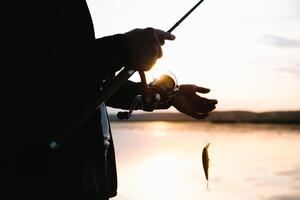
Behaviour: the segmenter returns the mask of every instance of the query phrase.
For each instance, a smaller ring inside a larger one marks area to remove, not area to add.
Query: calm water
[[[144,122],[136,122],[132,123],[124,122],[113,122],[112,127],[116,150],[119,185],[117,200],[198,200],[202,199],[209,200],[241,200],[300,200],[300,125],[285,125],[221,124],[202,123]],[[202,149],[208,141],[212,144],[209,148],[210,160],[210,171],[209,190],[206,189],[206,182],[202,166],[201,155]]]

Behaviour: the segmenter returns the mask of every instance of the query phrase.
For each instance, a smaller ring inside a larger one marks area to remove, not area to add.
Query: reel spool
[[[137,95],[134,99],[132,103],[129,111],[123,112],[118,112],[117,117],[120,119],[129,119],[132,113],[136,108],[140,108],[144,111],[150,112],[162,105],[170,103],[170,102],[179,89],[177,82],[177,81],[174,75],[168,71],[166,71],[157,78],[154,78],[154,80],[148,84],[146,78],[145,73],[143,72],[139,72],[139,73],[141,80],[142,88],[141,95]]]

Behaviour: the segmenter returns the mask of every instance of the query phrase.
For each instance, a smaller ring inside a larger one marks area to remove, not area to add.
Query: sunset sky
[[[173,33],[177,37],[175,41],[166,43],[163,48],[164,55],[153,68],[165,68],[173,72],[176,76],[179,84],[190,83],[210,88],[212,92],[202,96],[218,99],[217,110],[239,110],[260,111],[283,110],[300,110],[300,0],[214,0],[205,0],[202,5],[183,22]],[[118,33],[123,33],[135,28],[155,27],[166,31],[193,6],[199,0],[94,0],[87,0],[93,19],[97,38]],[[136,76],[131,80],[139,80]]]

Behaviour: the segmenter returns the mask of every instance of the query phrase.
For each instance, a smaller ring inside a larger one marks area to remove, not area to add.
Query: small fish
[[[208,174],[209,164],[208,148],[210,145],[210,143],[209,143],[203,148],[202,155],[202,162],[205,175],[207,182],[207,189],[209,189],[208,186],[209,172]]]

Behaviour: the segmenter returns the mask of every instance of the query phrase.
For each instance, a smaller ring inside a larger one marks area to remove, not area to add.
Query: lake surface
[[[116,151],[119,186],[118,187],[118,196],[112,199],[119,200],[199,200],[203,199],[224,200],[300,200],[300,125],[239,124],[224,124],[185,122],[111,122]],[[210,159],[209,177],[209,189],[206,188],[206,181],[202,165],[202,149],[210,141],[209,153]]]

